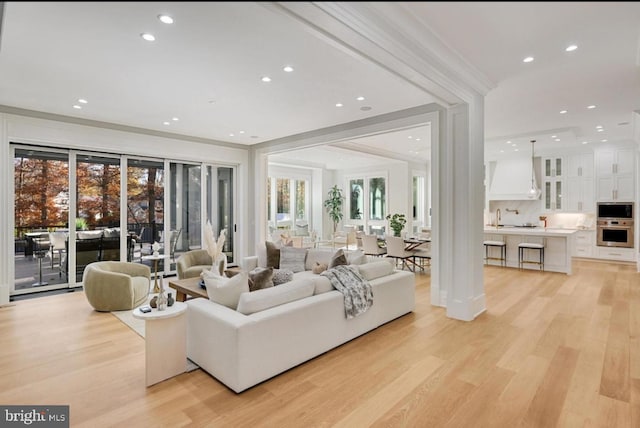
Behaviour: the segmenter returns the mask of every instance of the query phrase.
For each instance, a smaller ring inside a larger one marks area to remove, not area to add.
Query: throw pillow
[[[250,278],[249,287],[251,292],[261,289],[265,288],[274,287],[273,276],[274,270],[272,267],[266,268],[261,268],[259,267],[249,272],[249,280]]]
[[[301,272],[305,270],[305,263],[306,249],[293,247],[284,246],[280,250],[280,269],[288,269],[294,272]]]
[[[215,275],[209,273],[203,272],[204,281],[209,299],[214,302],[236,310],[241,294],[245,292],[249,292],[248,277],[247,273],[243,272],[231,278]]]
[[[328,266],[329,268],[330,269],[337,266],[342,265],[346,265],[348,264],[347,259],[342,249],[340,249],[336,251],[336,252],[333,256]]]
[[[361,250],[357,250],[348,253],[347,258],[348,264],[357,265],[359,265],[364,264],[368,262],[368,260],[365,254]]]
[[[294,272],[290,270],[280,269],[274,269],[273,273],[273,277],[272,279],[275,286],[286,283],[292,281]]]
[[[325,249],[316,249],[312,248],[308,249],[306,258],[305,263],[305,270],[311,271],[316,264],[316,262],[320,264],[326,263],[328,265],[330,261],[333,254],[333,251]]]
[[[323,272],[328,269],[328,265],[325,263],[319,264],[321,263],[316,262],[316,265],[313,267],[312,272],[315,274],[319,274]]]
[[[276,243],[269,241],[265,241],[267,257],[266,258],[266,267],[271,267],[275,269],[280,269],[280,247]]]
[[[357,266],[360,274],[367,280],[373,280],[388,275],[393,274],[395,269],[393,265],[384,260],[380,260]]]

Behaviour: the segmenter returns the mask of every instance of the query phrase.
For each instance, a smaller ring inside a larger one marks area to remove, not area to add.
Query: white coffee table
[[[162,311],[155,309],[148,313],[142,313],[139,308],[134,309],[133,317],[145,320],[145,347],[146,385],[150,386],[186,371],[187,364],[186,347],[186,315],[187,305],[182,302],[175,302],[173,305]]]

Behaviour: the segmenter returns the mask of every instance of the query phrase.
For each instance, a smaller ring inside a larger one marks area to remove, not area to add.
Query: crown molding
[[[131,133],[141,134],[158,137],[172,139],[201,143],[248,151],[251,146],[187,135],[160,131],[137,127],[75,117],[44,112],[19,108],[5,105],[0,105],[0,113],[54,121],[112,130]]]

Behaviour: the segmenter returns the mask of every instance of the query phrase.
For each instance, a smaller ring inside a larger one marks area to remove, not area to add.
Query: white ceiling
[[[321,37],[271,3],[197,2],[23,2],[6,2],[0,42],[0,104],[8,106],[242,144],[253,144],[429,103],[435,99],[406,80],[341,47],[330,37]],[[400,4],[496,85],[486,96],[485,129],[487,153],[505,149],[507,140],[538,138],[537,145],[597,143],[606,138],[609,142],[632,139],[632,112],[640,109],[640,75],[638,71],[638,40],[640,28],[640,2],[405,2]],[[341,143],[344,157],[359,145],[374,152],[373,162],[392,156],[428,159],[428,140],[418,145],[405,130]],[[335,148],[321,155],[320,148],[308,153],[297,151],[298,160],[336,163]],[[176,19],[173,25],[161,24],[156,17],[165,11]],[[155,33],[156,42],[145,42],[139,35],[143,32]],[[90,101],[79,111],[72,107],[80,97]],[[563,49],[573,42],[579,49],[569,53]],[[531,54],[536,60],[525,65],[521,60]],[[293,65],[294,73],[282,72],[283,65]],[[269,84],[259,81],[265,74],[274,79]],[[562,133],[559,144],[550,137]],[[591,103],[598,108],[585,109]]]

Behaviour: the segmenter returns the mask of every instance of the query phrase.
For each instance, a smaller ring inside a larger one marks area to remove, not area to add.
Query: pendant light
[[[539,198],[541,194],[541,190],[537,188],[535,184],[534,169],[534,143],[535,145],[536,140],[531,140],[532,148],[531,163],[532,167],[531,174],[531,187],[528,192],[528,197],[531,199],[537,199]]]

